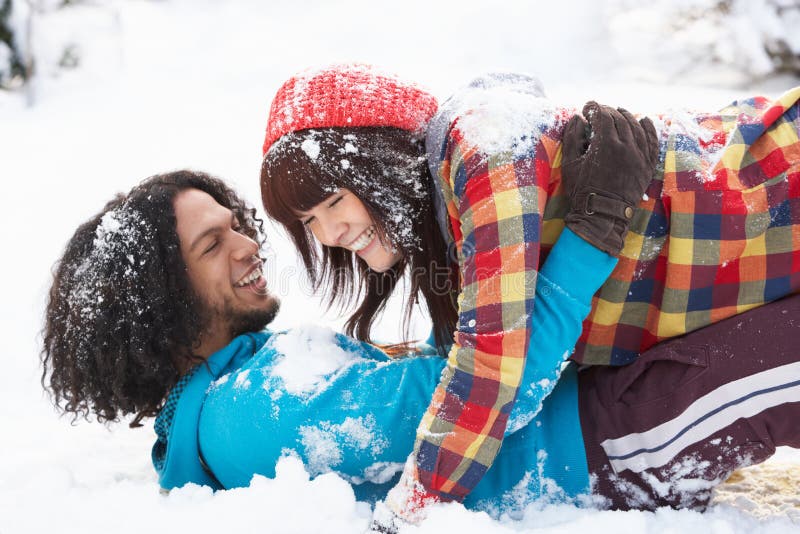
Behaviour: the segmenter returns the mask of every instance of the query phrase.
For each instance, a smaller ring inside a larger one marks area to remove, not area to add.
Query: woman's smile
[[[373,240],[376,235],[376,230],[375,225],[371,225],[365,230],[355,239],[348,245],[346,247],[353,251],[358,253],[368,247]]]

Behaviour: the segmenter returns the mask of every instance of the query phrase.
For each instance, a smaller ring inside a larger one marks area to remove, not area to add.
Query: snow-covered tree
[[[15,88],[27,83],[30,90],[32,80],[57,78],[71,70],[82,69],[94,74],[111,71],[118,65],[121,55],[120,51],[121,33],[116,0],[0,0],[0,88]],[[29,102],[34,101],[33,91],[28,91]]]
[[[24,80],[27,76],[27,72],[25,68],[19,45],[20,33],[14,17],[12,17],[14,6],[13,0],[0,0],[0,88],[7,88],[19,81]]]
[[[779,34],[767,38],[765,45],[766,52],[772,59],[776,69],[780,72],[788,72],[800,76],[800,0],[772,0],[771,2],[779,19],[783,22],[782,27],[783,31]]]
[[[616,0],[607,6],[610,33],[622,60],[638,69],[642,77],[654,79],[675,79],[687,76],[697,79],[718,82],[724,77],[738,79],[744,83],[778,73],[800,74],[800,0],[675,0],[668,2],[653,0]]]

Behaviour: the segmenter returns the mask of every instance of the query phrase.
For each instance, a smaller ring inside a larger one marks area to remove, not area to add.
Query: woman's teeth
[[[357,238],[347,247],[351,250],[357,252],[365,248],[372,241],[376,231],[374,225],[368,228]]]
[[[246,277],[241,280],[234,285],[237,287],[243,287],[253,282],[262,276],[262,272],[261,268],[257,268],[251,273]]]

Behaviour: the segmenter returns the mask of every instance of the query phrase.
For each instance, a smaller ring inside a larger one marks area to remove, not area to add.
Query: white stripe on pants
[[[645,432],[634,433],[615,439],[607,439],[601,443],[614,470],[618,472],[628,469],[638,473],[647,469],[660,467],[668,463],[683,449],[710,436],[741,418],[751,417],[767,409],[784,403],[800,401],[800,361],[760,372],[723,385],[696,400],[686,410],[676,417]]]

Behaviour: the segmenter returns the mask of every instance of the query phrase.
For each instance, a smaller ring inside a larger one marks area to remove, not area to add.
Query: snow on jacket
[[[461,282],[458,325],[445,372],[417,431],[413,461],[397,492],[395,512],[401,514],[425,497],[461,500],[475,488],[496,459],[526,364],[543,340],[533,334],[528,319],[538,306],[537,269],[562,230],[568,204],[560,186],[561,134],[573,110],[560,109],[543,97],[539,83],[521,74],[483,77],[444,104],[428,128],[426,141],[430,168],[438,184],[436,205],[442,230],[457,252]],[[761,97],[735,103],[719,113],[666,118],[656,121],[661,131],[661,155],[655,178],[636,211],[618,266],[597,294],[573,358],[584,363],[621,365],[633,361],[640,353],[661,340],[680,335],[800,290],[800,140],[800,88],[795,88],[773,103]]]
[[[384,497],[411,451],[419,418],[426,408],[446,362],[434,353],[392,360],[375,347],[320,328],[308,327],[281,333],[260,332],[240,336],[199,366],[174,388],[156,422],[158,438],[152,453],[161,486],[167,490],[192,482],[222,489],[248,485],[253,475],[274,476],[277,459],[288,454],[300,457],[312,475],[334,471],[352,484],[358,498],[371,501]],[[540,274],[538,305],[532,327],[548,339],[525,372],[525,384],[502,450],[493,468],[464,504],[497,512],[524,505],[527,500],[546,494],[564,499],[589,491],[589,480],[577,409],[577,381],[573,367],[558,378],[588,312],[591,297],[617,262],[567,230]]]

